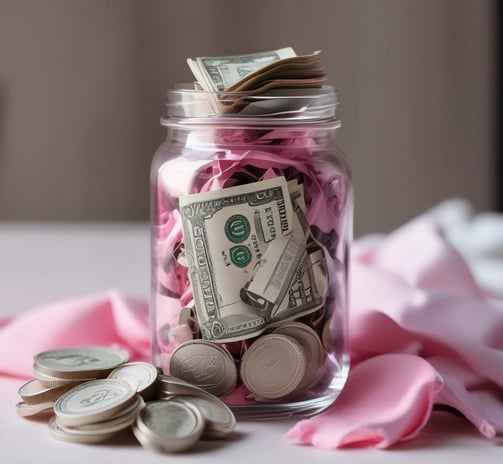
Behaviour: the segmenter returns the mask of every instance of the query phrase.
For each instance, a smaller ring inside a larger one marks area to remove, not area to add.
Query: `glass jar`
[[[336,114],[337,95],[331,86],[313,89],[282,89],[259,95],[214,93],[192,90],[172,90],[168,91],[167,116],[160,121],[167,127],[167,137],[154,156],[151,173],[152,281],[151,309],[153,362],[167,375],[185,380],[221,397],[239,418],[274,418],[317,413],[329,406],[342,390],[349,371],[349,356],[347,327],[350,243],[352,239],[353,202],[349,166],[335,144],[335,133],[340,124]]]

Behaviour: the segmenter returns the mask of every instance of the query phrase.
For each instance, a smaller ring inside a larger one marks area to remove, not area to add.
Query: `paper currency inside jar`
[[[274,147],[268,151],[233,151],[232,157],[209,159],[203,163],[189,155],[184,158],[185,168],[180,170],[181,159],[165,162],[159,170],[157,193],[157,279],[159,290],[156,294],[158,329],[156,335],[161,354],[159,360],[165,373],[171,373],[171,354],[181,344],[200,339],[221,345],[231,354],[238,372],[242,356],[256,339],[292,320],[298,321],[314,331],[321,341],[323,331],[337,315],[339,271],[344,267],[339,228],[344,227],[343,215],[346,189],[344,176],[316,156],[308,161],[288,159],[289,166],[284,169],[278,161],[283,157]],[[204,370],[217,367],[217,360],[209,353],[200,361],[201,373],[186,373],[193,383],[198,376],[205,379]],[[330,357],[325,357],[314,370],[320,383],[328,380],[320,374],[339,368]],[[268,400],[264,396],[246,392],[243,399]],[[302,382],[302,388],[312,387],[312,382]]]

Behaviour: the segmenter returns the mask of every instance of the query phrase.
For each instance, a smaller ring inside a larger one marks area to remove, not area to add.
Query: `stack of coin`
[[[305,352],[306,358],[306,371],[301,383],[298,390],[304,391],[319,381],[323,371],[323,366],[325,361],[326,353],[323,346],[322,341],[314,329],[304,323],[292,321],[281,326],[275,329],[273,333],[290,336],[300,343]]]
[[[237,380],[237,371],[234,360],[232,356],[227,349],[216,343],[200,339],[197,339],[183,343],[176,348],[173,353],[170,362],[170,375],[181,379],[191,384],[195,385],[216,396],[224,396],[228,394],[235,388]]]
[[[203,434],[203,438],[222,438],[228,435],[234,430],[236,422],[235,418],[232,412],[219,398],[196,386],[178,378],[161,374],[158,379],[158,399],[170,400],[175,396],[189,402],[199,408],[205,419],[205,428]]]
[[[178,398],[198,408],[204,419],[204,427],[202,437],[208,439],[220,439],[228,437],[235,429],[236,421],[235,417],[231,410],[221,400],[210,394],[198,396],[183,396]]]
[[[236,422],[232,411],[214,395],[187,381],[159,373],[156,367],[147,362],[136,362],[126,363],[128,357],[121,351],[98,347],[81,347],[41,353],[35,357],[34,370],[36,377],[18,389],[23,401],[16,406],[20,416],[30,416],[47,410],[54,414],[48,421],[48,434],[59,440],[77,443],[97,443],[106,440],[118,432],[133,425],[134,433],[143,446],[162,452],[177,452],[191,447],[201,438],[224,438],[234,430]],[[231,390],[236,382],[235,366],[223,348],[208,347],[205,343],[195,343],[188,351],[195,349],[195,355],[202,355],[196,350],[203,347],[203,352],[208,352],[211,366],[223,367],[224,381],[218,383],[216,377],[209,376],[211,389],[222,392]],[[158,400],[149,401],[157,394]],[[212,356],[218,358],[213,363]]]
[[[163,374],[159,374],[157,385],[157,395],[158,399],[168,399],[174,396],[201,396],[209,393],[201,388],[182,379],[176,377]]]
[[[107,378],[85,382],[72,388],[61,396],[54,404],[55,415],[49,420],[48,427],[50,435],[59,440],[81,443],[95,443],[103,441],[119,431],[131,426],[144,404],[143,398],[124,380]]]
[[[20,416],[28,417],[52,410],[55,401],[64,393],[74,386],[93,379],[106,377],[111,371],[127,361],[128,357],[126,353],[120,350],[95,346],[88,346],[47,351],[38,354],[35,358],[33,367],[34,379],[25,384],[18,390],[23,401],[15,405]]]
[[[245,387],[260,399],[278,399],[286,396],[294,392],[299,388],[306,373],[307,363],[305,351],[300,343],[290,336],[272,333],[259,337],[250,347],[243,356],[241,366],[241,377]]]
[[[101,347],[89,346],[47,351],[36,355],[33,367],[34,375],[40,382],[47,386],[55,387],[63,384],[74,383],[74,384],[89,380],[106,377],[111,371],[128,360],[128,356],[125,352],[116,349]]]
[[[37,379],[33,379],[23,385],[18,392],[23,401],[16,404],[16,408],[19,415],[25,417],[37,415],[44,412],[51,411],[55,402],[59,396],[71,388],[72,388],[73,384],[69,384],[56,387],[47,387],[38,380]]]
[[[204,429],[204,420],[200,411],[195,407],[188,403],[176,398],[169,400],[149,402],[145,406],[140,412],[133,427],[133,432],[140,443],[145,447],[158,452],[166,453],[183,451],[192,447],[200,438]]]
[[[206,392],[201,395],[192,395],[171,396],[159,401],[148,402],[145,407],[141,410],[133,427],[133,432],[142,446],[158,452],[169,453],[184,451],[194,446],[201,438],[218,439],[227,437],[234,430],[236,422],[232,411],[221,401],[216,397]]]
[[[320,380],[326,355],[321,341],[317,333],[308,325],[298,322],[289,322],[278,327],[272,333],[264,335],[255,340],[243,356],[241,364],[240,375],[245,386],[253,395],[255,400],[260,401],[274,400],[293,396],[304,392]]]

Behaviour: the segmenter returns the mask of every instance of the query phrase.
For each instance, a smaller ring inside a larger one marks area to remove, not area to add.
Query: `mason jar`
[[[167,129],[167,137],[154,156],[151,173],[152,288],[151,293],[152,359],[165,375],[186,381],[220,397],[239,418],[275,418],[319,413],[334,401],[344,386],[349,371],[348,320],[349,261],[353,215],[352,186],[348,164],[335,143],[335,133],[340,124],[337,114],[337,95],[331,85],[312,89],[280,89],[260,95],[177,89],[168,91],[167,114],[160,120]]]

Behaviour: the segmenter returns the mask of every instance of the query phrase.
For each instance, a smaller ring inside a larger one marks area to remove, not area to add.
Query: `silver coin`
[[[297,340],[303,347],[306,355],[306,373],[298,389],[307,389],[315,384],[319,380],[322,373],[322,367],[325,360],[325,352],[320,338],[314,329],[303,323],[293,321],[285,324],[275,329],[273,333],[276,333],[290,336]]]
[[[128,355],[123,351],[115,349],[96,346],[88,346],[86,347],[81,347],[53,350],[40,353],[35,357],[34,365],[34,369],[42,374],[49,376],[68,380],[94,377],[96,378],[105,377],[111,370],[128,361]]]
[[[212,395],[207,394],[203,396],[184,396],[177,399],[188,402],[198,408],[201,412],[205,420],[205,426],[203,434],[203,438],[224,438],[234,431],[236,424],[236,420],[234,415],[230,409],[219,399]]]
[[[147,403],[143,409],[141,410],[133,427],[133,431],[139,442],[144,446],[162,452],[178,452],[186,450],[192,447],[201,437],[204,427],[204,419],[200,411],[193,405],[175,398],[168,401],[156,401]]]
[[[54,388],[61,387],[67,385],[73,386],[87,381],[94,380],[98,377],[94,376],[79,378],[74,378],[70,379],[66,378],[60,378],[48,375],[40,372],[34,368],[33,371],[35,379],[39,381],[42,385],[48,388]],[[103,378],[106,374],[102,376]]]
[[[210,395],[207,391],[181,379],[163,374],[158,375],[158,382],[157,387],[158,391],[158,395],[163,397],[181,395],[179,396],[191,395],[193,396]]]
[[[120,431],[132,425],[135,421],[140,410],[144,407],[145,403],[143,399],[140,395],[137,395],[134,403],[127,408],[111,418],[105,421],[73,427],[66,426],[60,423],[56,415],[56,420],[61,429],[69,433],[84,435],[89,435],[106,434]]]
[[[114,436],[117,432],[108,433],[104,433],[82,434],[77,431],[70,431],[63,429],[56,419],[54,415],[48,422],[47,426],[49,434],[51,437],[61,441],[83,444],[93,444],[105,441]]]
[[[322,329],[322,334],[321,336],[323,345],[326,351],[333,351],[335,343],[335,338],[332,332],[332,326],[333,322],[332,319],[328,319],[325,323]]]
[[[173,353],[170,362],[170,375],[177,377],[201,388],[217,396],[224,396],[230,393],[235,387],[237,379],[237,372],[234,360],[228,351],[223,347],[215,343],[199,339],[183,343],[177,347]]]
[[[305,375],[307,363],[305,351],[300,343],[290,336],[272,333],[262,336],[253,342],[242,358],[241,371],[241,377],[246,388],[260,398],[267,399],[276,399],[284,397],[296,391],[300,386]]]
[[[54,410],[60,424],[68,426],[78,426],[106,420],[112,417],[120,411],[126,408],[136,400],[136,393],[127,382],[115,379],[98,379],[78,385],[62,395],[55,403]]]
[[[38,379],[33,379],[23,385],[19,388],[18,393],[26,404],[38,404],[48,402],[53,402],[65,392],[72,388],[72,385],[65,385],[51,388],[44,386]]]
[[[29,417],[47,413],[53,413],[54,402],[52,401],[45,402],[36,404],[28,404],[24,402],[20,402],[16,404],[16,409],[19,416],[24,417]]]
[[[146,362],[130,362],[122,365],[112,371],[108,376],[109,379],[120,379],[129,383],[134,390],[135,390],[146,399],[152,397],[155,392],[155,386],[158,374],[157,368],[151,364]]]

